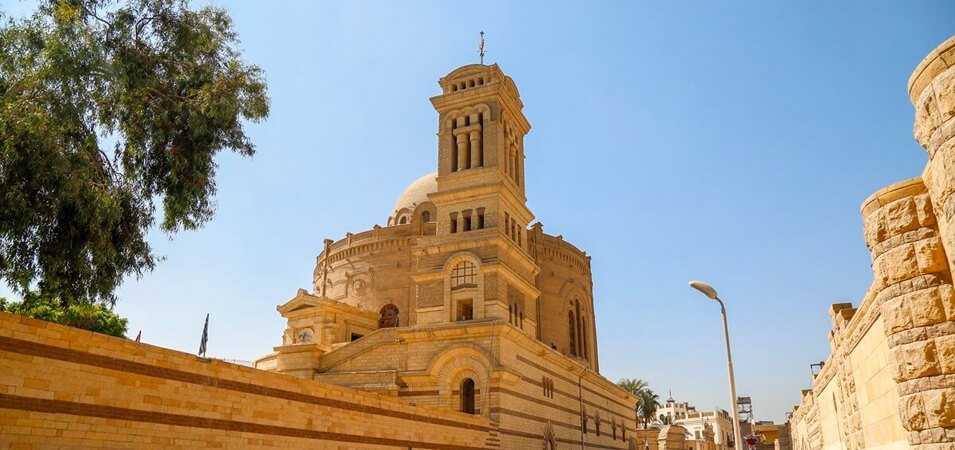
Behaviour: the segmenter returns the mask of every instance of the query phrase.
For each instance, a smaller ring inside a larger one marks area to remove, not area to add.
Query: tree
[[[244,131],[243,121],[260,121],[268,115],[269,104],[262,70],[242,60],[228,13],[208,6],[194,11],[184,0],[45,0],[30,17],[16,20],[0,17],[0,39],[0,277],[24,298],[34,289],[43,298],[57,299],[62,306],[93,301],[115,302],[114,291],[127,275],[141,276],[158,262],[145,236],[157,220],[157,203],[161,204],[159,228],[170,235],[202,226],[214,213],[216,154],[225,149],[250,157],[256,150]]]
[[[635,396],[636,396],[644,389],[648,388],[648,384],[645,380],[639,379],[635,379],[623,378],[617,382],[617,385],[626,391]]]
[[[644,423],[644,429],[648,428],[651,421],[654,420],[657,409],[660,405],[658,395],[648,388],[646,388],[637,395],[637,411],[638,417],[642,418]]]
[[[635,419],[639,422],[642,416],[640,407],[641,403],[641,396],[643,392],[649,390],[649,385],[645,380],[637,379],[623,378],[616,383],[618,386],[636,397],[637,401],[635,405]]]
[[[17,314],[119,337],[125,337],[127,330],[127,319],[120,317],[102,303],[73,303],[64,307],[59,300],[47,297],[42,297],[34,293],[30,293],[20,302],[13,302],[9,303],[4,299],[0,298],[0,311]]]

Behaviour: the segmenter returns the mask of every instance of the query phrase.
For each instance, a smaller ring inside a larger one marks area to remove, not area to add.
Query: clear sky
[[[860,301],[871,281],[870,258],[863,240],[859,207],[879,187],[920,174],[927,157],[912,137],[913,110],[905,92],[910,73],[927,53],[955,32],[955,1],[659,2],[306,2],[218,1],[232,14],[247,59],[265,68],[272,101],[271,118],[248,129],[259,151],[251,160],[229,153],[219,156],[217,215],[204,229],[175,236],[151,235],[155,250],[167,258],[153,272],[120,288],[117,312],[129,318],[130,334],[142,330],[144,342],[195,353],[205,313],[211,313],[209,356],[253,360],[280,343],[284,323],[274,308],[311,284],[311,273],[323,240],[384,225],[396,198],[412,180],[436,169],[436,115],[428,99],[439,92],[437,80],[458,66],[477,62],[478,31],[486,31],[487,63],[497,63],[518,85],[532,129],[525,142],[529,206],[550,234],[560,234],[592,256],[601,374],[611,379],[642,377],[665,399],[668,392],[703,409],[730,407],[719,307],[688,287],[687,280],[702,279],[716,286],[728,307],[739,395],[752,396],[757,419],[782,421],[810,382],[809,364],[827,358],[830,303]],[[32,8],[32,2],[3,0],[3,8],[16,14]]]

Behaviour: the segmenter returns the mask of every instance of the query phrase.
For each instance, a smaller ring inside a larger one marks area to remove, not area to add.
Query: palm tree
[[[635,396],[639,395],[640,391],[648,388],[648,384],[645,380],[639,379],[634,379],[624,378],[617,382],[617,385],[626,391]]]
[[[635,406],[635,418],[638,423],[640,422],[640,410],[639,406],[640,402],[640,393],[648,388],[648,384],[645,380],[637,379],[623,378],[616,383],[621,388],[637,398],[637,402]]]
[[[659,396],[648,388],[645,388],[637,394],[637,416],[643,419],[644,425],[644,429],[648,428],[650,421],[654,420],[657,409],[661,405],[659,402]]]

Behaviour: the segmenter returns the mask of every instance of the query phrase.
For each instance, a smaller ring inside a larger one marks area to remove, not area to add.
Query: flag
[[[140,330],[137,335],[135,339],[135,342],[140,342],[141,336],[141,330]]]
[[[208,335],[208,328],[209,314],[207,313],[201,339],[198,355],[205,356],[207,347]]]

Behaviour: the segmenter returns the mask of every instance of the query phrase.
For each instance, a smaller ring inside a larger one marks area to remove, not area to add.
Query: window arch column
[[[470,144],[467,132],[459,132],[455,135],[457,148],[457,170],[464,170],[470,168]]]

